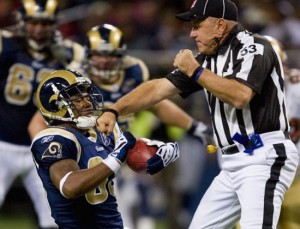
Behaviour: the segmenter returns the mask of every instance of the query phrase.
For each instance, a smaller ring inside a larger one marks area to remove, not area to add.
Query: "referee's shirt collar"
[[[215,55],[223,55],[225,54],[228,47],[234,38],[239,32],[244,30],[244,28],[239,24],[237,24],[228,35],[227,37],[217,50]]]

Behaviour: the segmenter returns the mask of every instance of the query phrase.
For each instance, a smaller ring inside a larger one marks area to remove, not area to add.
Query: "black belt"
[[[222,148],[222,154],[228,155],[232,154],[236,154],[236,153],[240,152],[240,151],[236,144],[232,144],[234,145],[225,146],[227,147]],[[290,139],[290,136],[288,132],[284,132],[285,139]]]
[[[235,145],[230,145],[226,147],[222,148],[222,153],[227,155],[234,154],[240,152],[237,146],[238,145],[233,144]]]

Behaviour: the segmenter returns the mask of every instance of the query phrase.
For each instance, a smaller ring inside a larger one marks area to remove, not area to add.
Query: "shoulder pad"
[[[75,142],[78,142],[76,136],[72,133],[68,131],[65,129],[61,128],[57,128],[53,127],[54,128],[49,127],[51,128],[47,128],[41,131],[34,137],[33,142],[39,139],[49,136],[55,136],[55,135],[64,137],[65,138],[69,139]]]
[[[123,59],[123,68],[126,69],[137,65],[138,66],[140,67],[142,73],[143,81],[145,81],[149,80],[149,70],[144,61],[138,58],[132,56],[126,55]]]

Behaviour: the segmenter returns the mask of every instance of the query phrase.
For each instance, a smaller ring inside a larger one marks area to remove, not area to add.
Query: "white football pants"
[[[294,143],[290,140],[286,140],[283,135],[276,131],[264,135],[263,140],[264,146],[255,150],[252,154],[244,153],[239,145],[241,152],[229,155],[222,155],[222,170],[219,175],[215,178],[203,197],[194,215],[191,223],[189,229],[230,229],[240,220],[241,229],[276,229],[281,207],[285,192],[290,186],[294,178],[298,163],[299,155]]]

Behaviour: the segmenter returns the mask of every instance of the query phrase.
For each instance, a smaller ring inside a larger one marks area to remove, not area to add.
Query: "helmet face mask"
[[[90,91],[94,89],[90,84],[84,84],[78,85],[74,85],[60,91],[59,96],[60,98],[64,98],[67,102],[69,107],[71,108],[73,112],[75,117],[84,116],[99,115],[99,112],[102,108],[102,101],[103,99],[101,94],[92,92]]]
[[[37,104],[40,111],[48,124],[53,125],[56,123],[75,123],[78,128],[83,129],[89,129],[95,125],[96,118],[100,115],[103,108],[103,96],[91,83],[89,79],[76,72],[69,70],[58,70],[48,75],[39,85],[36,95]]]
[[[98,77],[102,80],[106,81],[113,77],[117,75],[121,68],[123,60],[123,57],[126,53],[126,45],[124,44],[122,31],[116,27],[109,24],[103,24],[105,25],[95,26],[89,31],[86,36],[86,67],[88,73],[93,77]]]
[[[39,51],[50,45],[53,40],[55,34],[58,9],[58,0],[22,0],[21,6],[19,12],[19,26],[20,34],[26,38],[28,42],[29,47],[34,50]]]

